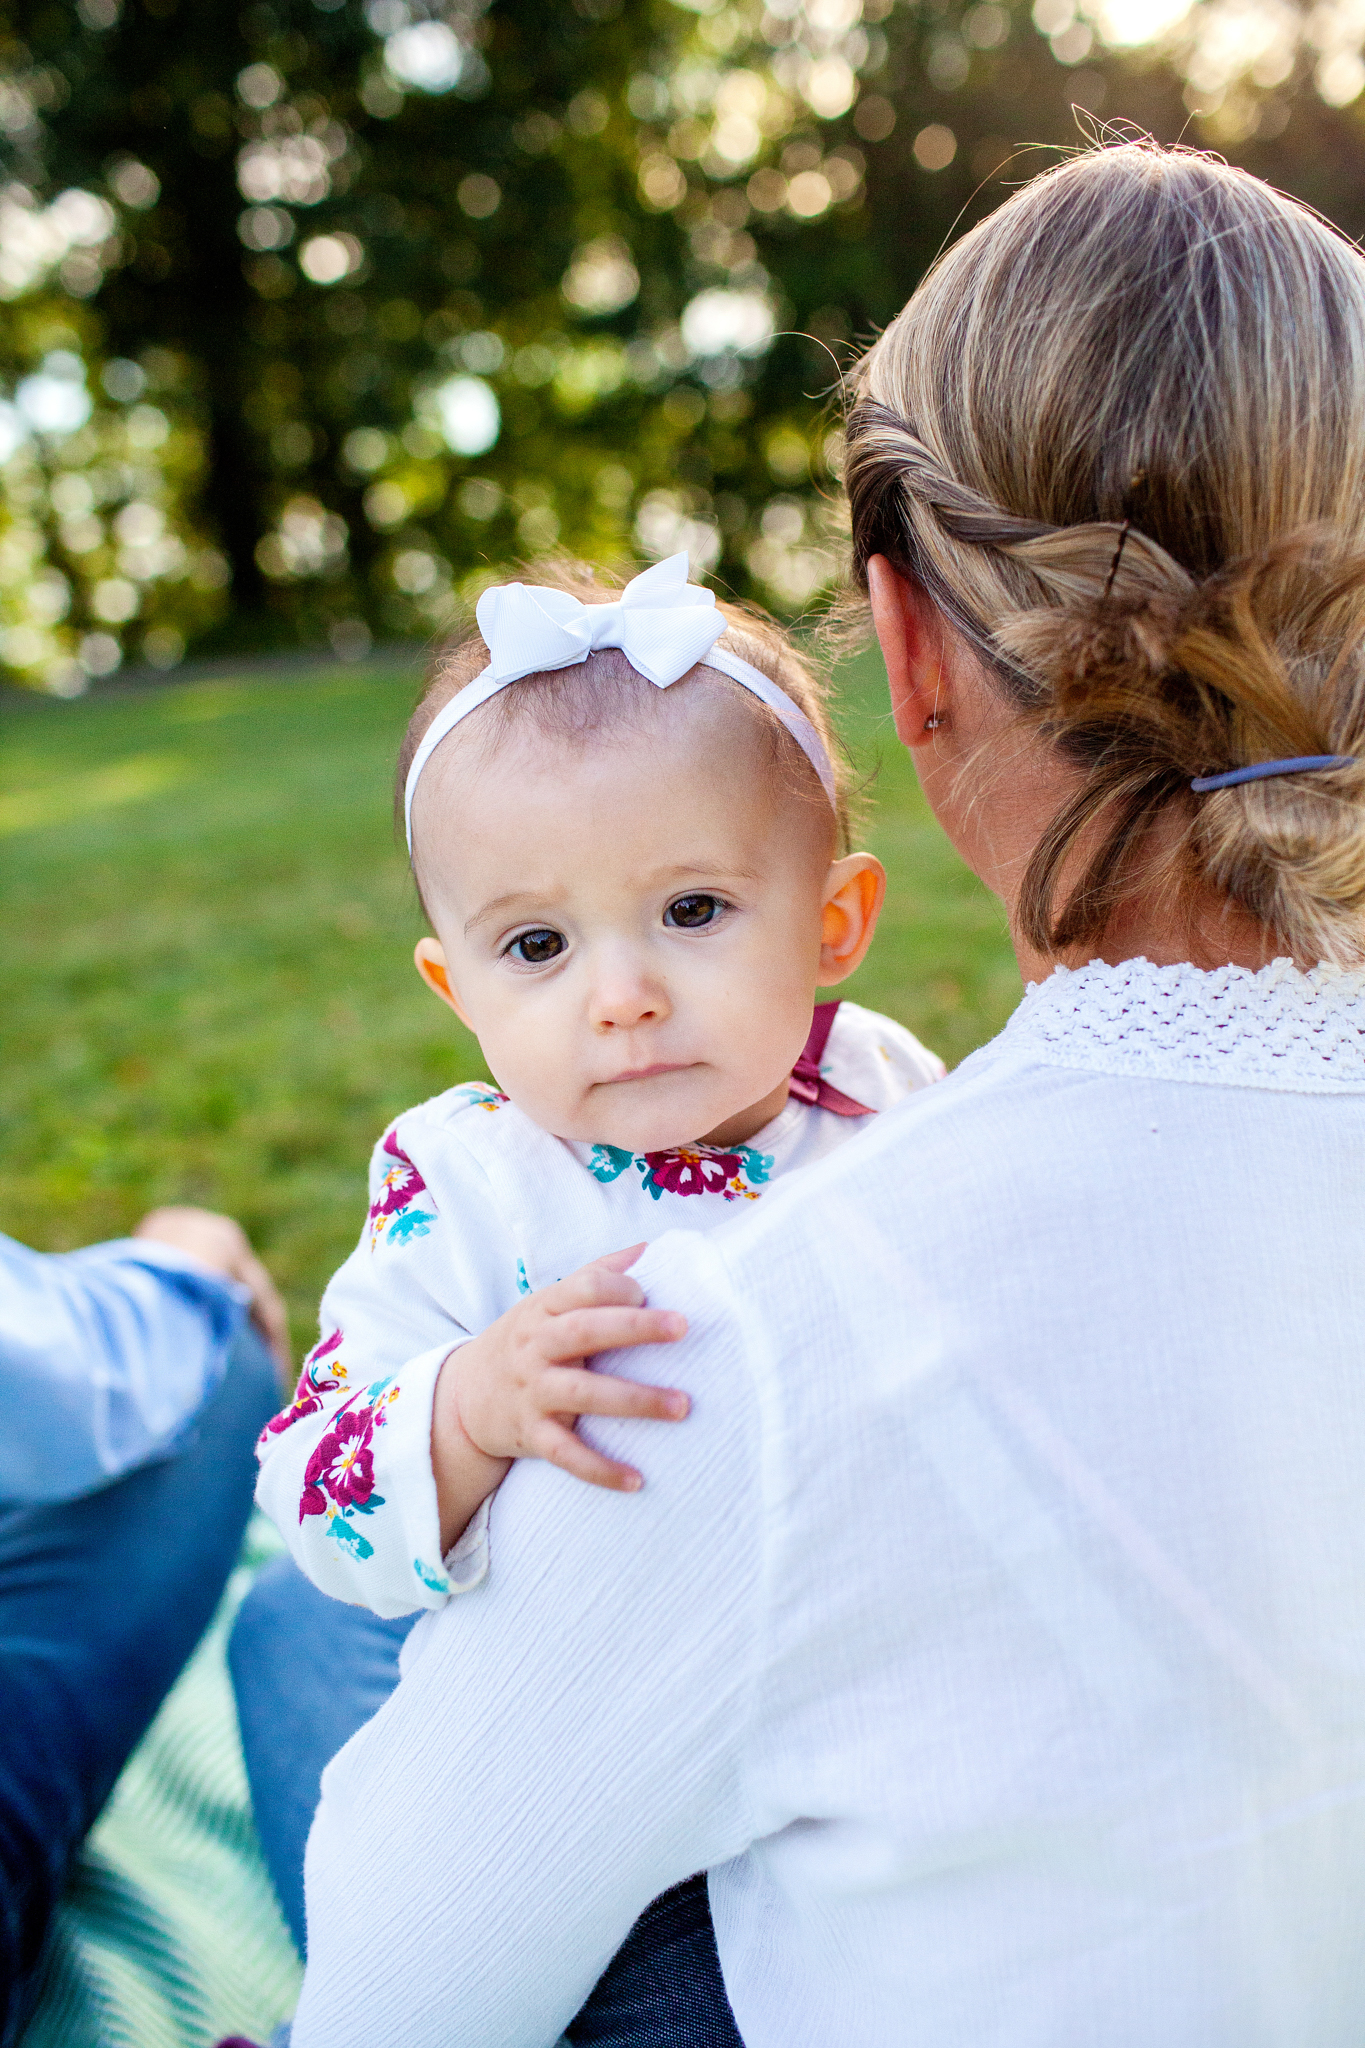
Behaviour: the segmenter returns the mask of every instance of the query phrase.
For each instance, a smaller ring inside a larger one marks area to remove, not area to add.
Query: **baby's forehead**
[[[731,678],[701,663],[677,681],[661,688],[639,673],[622,650],[604,647],[563,671],[528,676],[500,691],[470,720],[490,744],[528,731],[544,737],[604,742],[666,731],[680,738],[704,730],[762,734],[770,716],[756,698]]]
[[[503,689],[458,724],[433,755],[428,773],[441,790],[444,805],[490,781],[548,769],[566,781],[596,777],[604,766],[632,773],[644,756],[671,782],[704,773],[715,760],[741,761],[755,772],[755,788],[763,782],[762,764],[775,750],[774,722],[761,704],[739,685],[713,671],[699,670],[663,689],[639,675],[619,650],[601,650],[569,671],[527,677]]]
[[[638,859],[666,858],[693,843],[705,857],[752,865],[757,845],[787,840],[784,821],[822,845],[834,828],[827,804],[798,783],[767,727],[764,710],[739,687],[706,672],[661,690],[626,666],[626,678],[580,678],[566,690],[559,678],[531,679],[531,690],[514,683],[456,727],[434,755],[414,805],[414,855],[423,886],[473,859],[481,869],[494,851],[518,862],[522,846],[542,864],[561,838],[565,863],[583,857],[581,825],[590,816],[600,827],[600,858],[607,859],[627,840]]]

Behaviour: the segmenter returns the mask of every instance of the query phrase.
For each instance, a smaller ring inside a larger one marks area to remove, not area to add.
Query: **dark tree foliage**
[[[128,656],[171,665],[185,650],[306,643],[359,654],[374,636],[429,635],[496,565],[558,544],[618,566],[683,547],[724,587],[799,613],[835,573],[838,372],[901,304],[944,241],[1081,138],[1075,110],[1175,139],[1191,125],[1191,92],[1168,57],[1097,55],[1069,0],[1014,5],[900,0],[282,0],[218,6],[190,0],[0,0],[0,135],[9,183],[0,204],[0,658],[16,679],[71,690]],[[1360,123],[1294,83],[1275,93],[1239,88],[1204,105],[1196,129],[1353,229],[1365,204]]]

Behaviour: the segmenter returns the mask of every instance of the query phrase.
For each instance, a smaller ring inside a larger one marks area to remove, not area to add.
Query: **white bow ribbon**
[[[491,657],[486,668],[439,710],[416,750],[405,783],[405,818],[409,853],[412,849],[412,803],[419,778],[432,753],[454,726],[503,688],[529,675],[553,672],[579,664],[596,648],[620,648],[640,675],[662,689],[672,685],[702,661],[735,680],[774,711],[811,762],[831,805],[837,809],[837,786],[824,742],[799,707],[778,685],[736,654],[714,646],[727,627],[710,591],[687,582],[688,556],[680,552],[636,576],[613,603],[586,605],[569,592],[514,583],[488,588],[478,600],[475,616]]]
[[[679,553],[638,574],[612,603],[586,605],[569,592],[512,582],[486,590],[477,602],[476,617],[490,655],[488,679],[498,688],[534,673],[553,672],[581,663],[594,649],[620,648],[635,670],[658,687],[669,687],[697,664],[726,629],[712,591],[689,584],[687,553]]]

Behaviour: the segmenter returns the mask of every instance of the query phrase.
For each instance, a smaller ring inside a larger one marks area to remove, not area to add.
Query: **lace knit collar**
[[[1306,973],[1281,959],[1257,972],[1229,966],[1207,971],[1185,964],[1158,966],[1138,957],[1114,966],[1096,961],[1074,972],[1059,966],[1044,983],[1031,985],[999,1042],[1002,1051],[1025,1052],[1046,1064],[1108,1073],[1315,1093],[1365,1093],[1365,971],[1320,966]]]

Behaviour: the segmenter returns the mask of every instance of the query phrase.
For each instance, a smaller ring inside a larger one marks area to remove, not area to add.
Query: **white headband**
[[[405,788],[405,822],[409,854],[412,849],[412,806],[419,777],[437,746],[458,723],[503,688],[529,675],[557,671],[579,664],[598,648],[620,648],[640,675],[660,688],[668,688],[701,662],[740,683],[774,712],[812,763],[831,805],[836,806],[835,778],[827,750],[811,722],[787,694],[752,665],[714,644],[727,627],[711,591],[687,583],[688,556],[682,552],[637,575],[612,603],[585,605],[569,592],[514,583],[488,588],[478,600],[475,616],[491,657],[487,667],[442,707],[426,731],[409,768]]]

